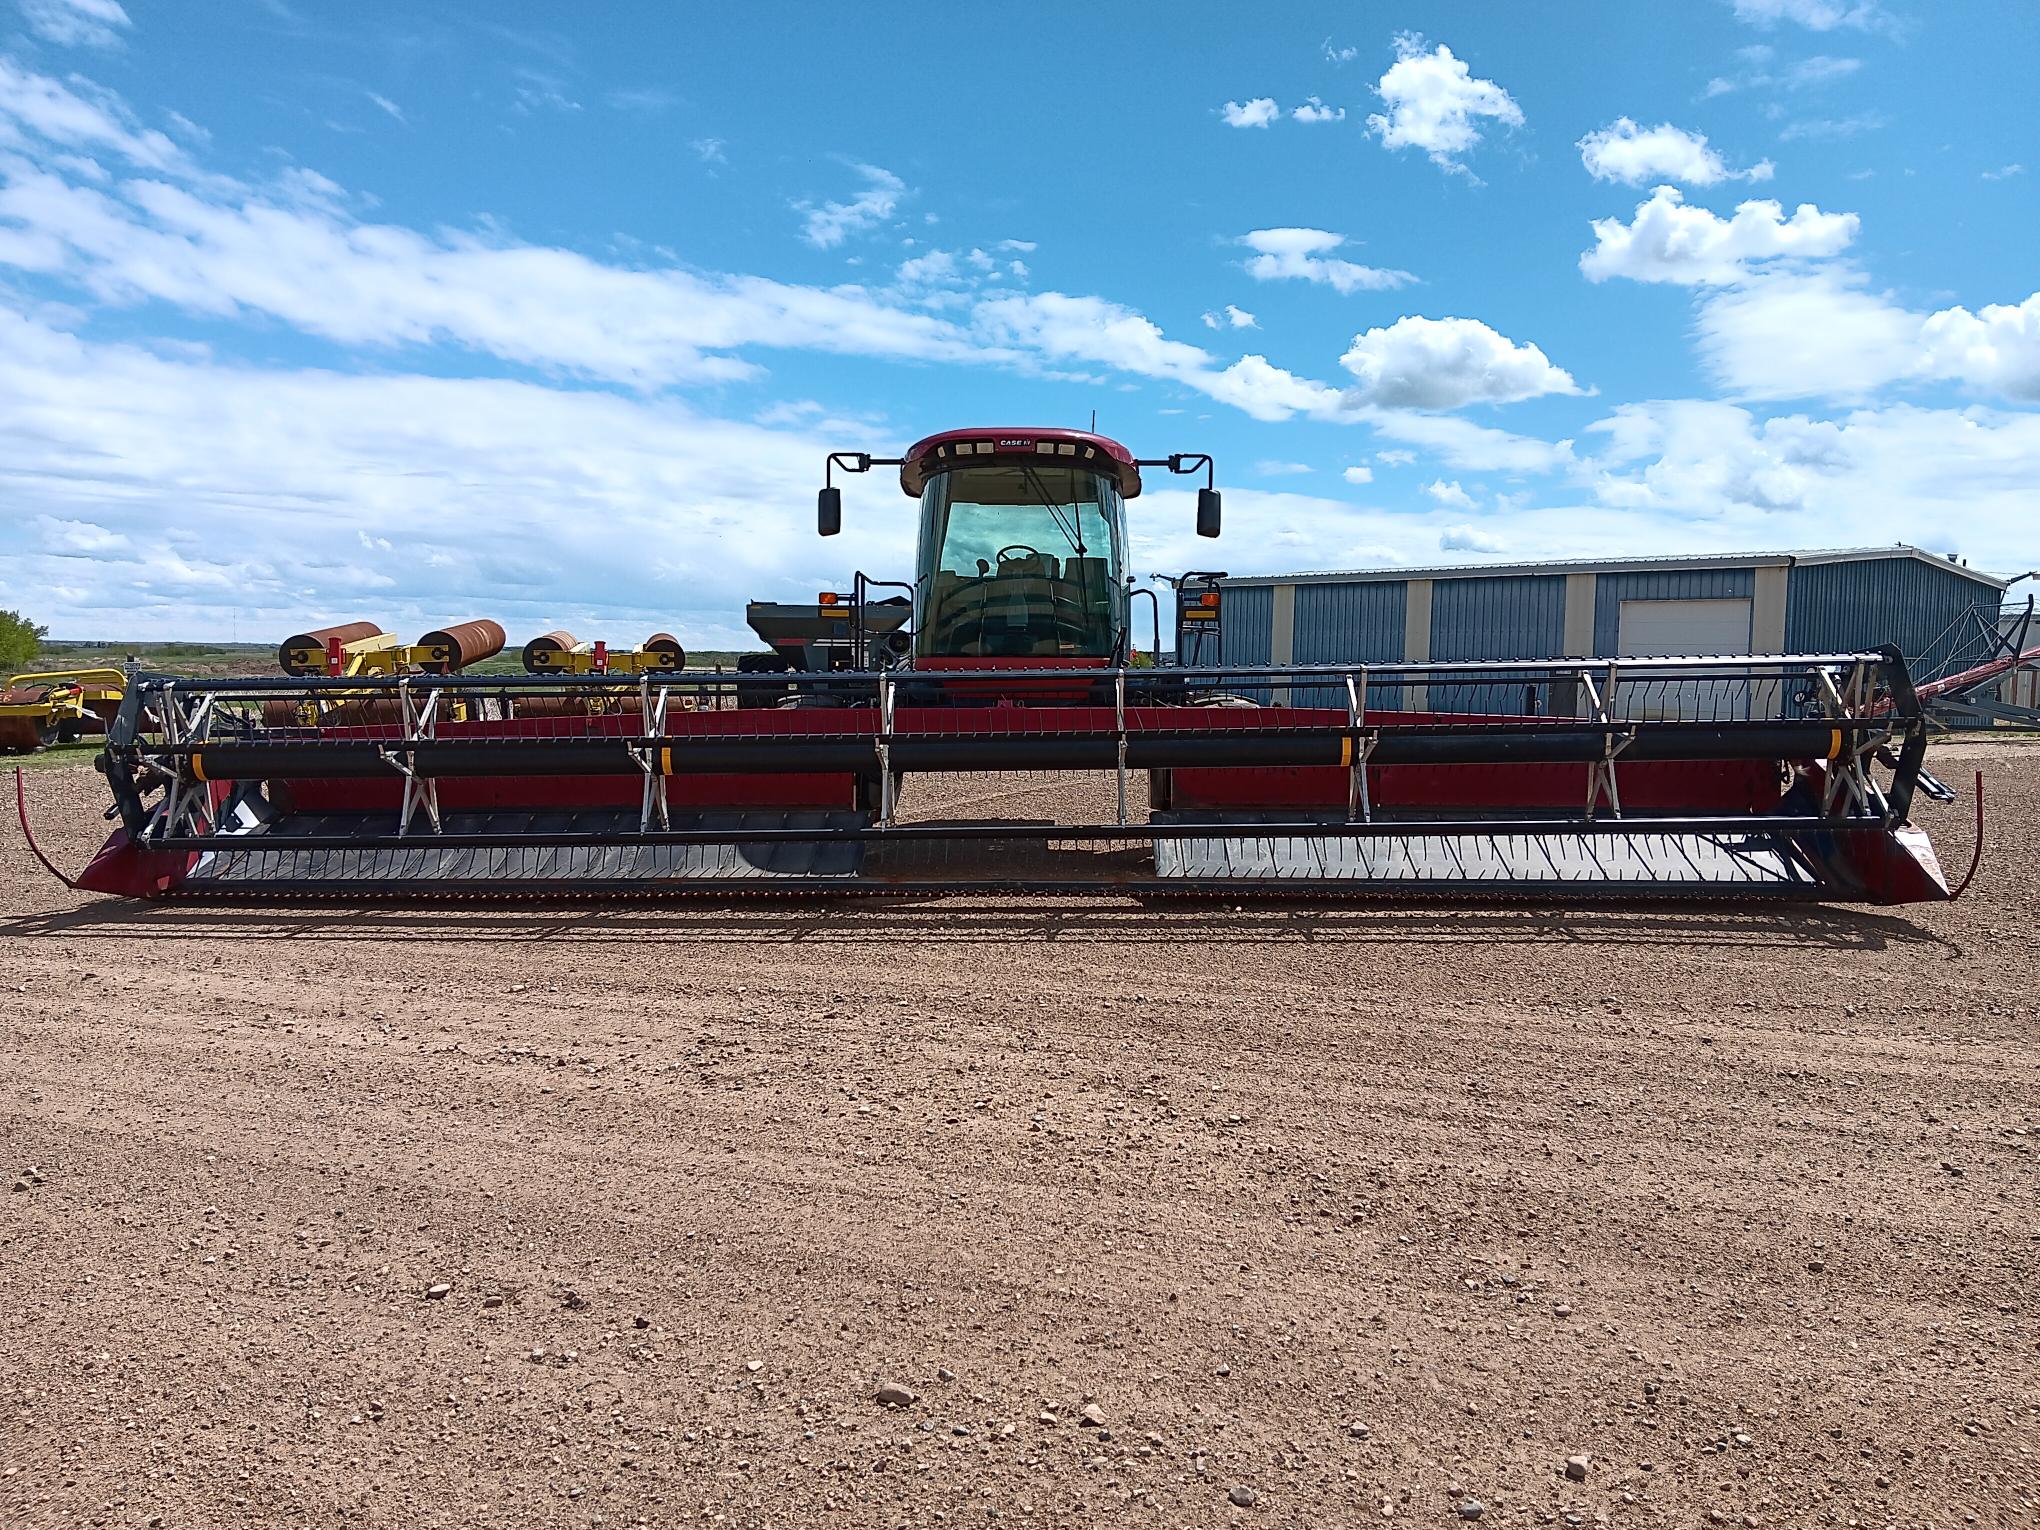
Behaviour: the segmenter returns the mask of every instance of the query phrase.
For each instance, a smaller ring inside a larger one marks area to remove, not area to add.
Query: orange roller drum
[[[328,645],[336,640],[342,646],[383,635],[383,629],[369,621],[357,621],[314,630],[287,638],[278,648],[278,662],[285,674],[293,676],[320,676],[326,673]]]
[[[645,639],[640,650],[653,658],[649,667],[658,670],[684,670],[686,663],[686,652],[677,639],[670,634],[658,632]]]
[[[502,651],[506,641],[503,627],[493,620],[479,619],[428,632],[420,639],[417,647],[427,651],[419,666],[428,674],[451,674],[484,661]]]
[[[568,659],[578,644],[573,634],[558,629],[533,639],[523,646],[521,657],[525,672],[533,674],[563,673],[568,667]]]

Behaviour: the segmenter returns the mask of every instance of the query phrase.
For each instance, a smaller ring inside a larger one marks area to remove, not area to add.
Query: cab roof
[[[1139,468],[1130,451],[1119,443],[1096,433],[1047,427],[986,427],[949,430],[923,439],[905,452],[900,469],[901,489],[909,496],[919,498],[931,474],[957,465],[1022,460],[1039,462],[1046,458],[1061,466],[1087,466],[1111,474],[1122,499],[1136,498],[1142,490]]]

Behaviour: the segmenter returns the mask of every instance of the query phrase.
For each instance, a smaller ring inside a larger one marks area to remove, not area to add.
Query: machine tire
[[[740,680],[735,687],[736,704],[739,709],[769,709],[783,705],[791,688],[784,682],[774,681]],[[779,654],[769,653],[739,655],[737,668],[739,675],[784,674],[790,668]]]

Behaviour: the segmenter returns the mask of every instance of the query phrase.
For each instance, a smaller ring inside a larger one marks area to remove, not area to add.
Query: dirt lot
[[[1993,817],[1982,874],[1966,902],[1921,910],[1147,912],[1114,903],[728,911],[679,905],[463,912],[131,908],[70,895],[31,866],[11,823],[0,835],[0,1170],[0,1520],[10,1525],[1345,1525],[1482,1524],[2018,1526],[2040,1522],[2039,1166],[2033,935],[2040,909],[2040,747],[1977,745],[1938,753],[1945,774],[1986,770]],[[97,777],[67,768],[28,778],[49,847],[75,866],[99,838]],[[1970,851],[1967,801],[1927,816],[1957,874]]]

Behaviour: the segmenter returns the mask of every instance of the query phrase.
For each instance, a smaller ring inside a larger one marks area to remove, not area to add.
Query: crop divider
[[[432,688],[421,705],[407,678],[397,684],[404,736],[403,748],[381,748],[378,752],[404,779],[398,832],[399,838],[409,836],[413,817],[422,809],[434,835],[442,831],[437,778],[417,774],[415,745],[435,738],[441,690]]]

